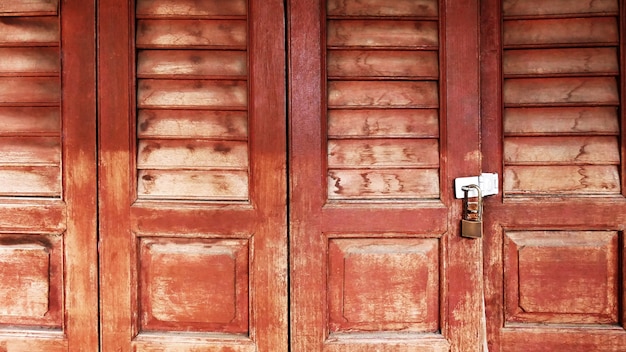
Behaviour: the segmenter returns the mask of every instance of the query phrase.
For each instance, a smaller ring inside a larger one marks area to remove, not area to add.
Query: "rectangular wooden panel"
[[[189,47],[200,48],[232,48],[245,49],[247,44],[247,25],[245,20],[139,20],[137,24],[137,35],[136,44],[138,48]]]
[[[532,323],[613,324],[618,322],[618,305],[620,301],[618,290],[619,264],[618,234],[613,231],[518,231],[505,233],[505,269],[504,274],[506,297],[506,319],[508,323],[517,322]]]
[[[343,170],[336,169],[328,171],[328,198],[333,200],[346,199],[383,199],[387,198],[410,199],[430,199],[439,198],[439,173],[437,169],[417,169]]]
[[[614,165],[608,166],[583,166],[569,165],[567,166],[509,166],[504,168],[504,182],[503,186],[505,195],[513,195],[536,194],[540,195],[555,194],[620,194],[620,181],[618,167]]]
[[[36,234],[2,234],[0,238],[0,294],[3,298],[0,302],[0,324],[58,329],[62,327],[63,278],[62,260],[63,242],[61,236],[56,235],[44,236]]]
[[[582,165],[597,164],[611,164],[618,165],[620,161],[619,143],[617,137],[577,137],[510,137],[505,139],[504,144],[504,160],[507,165],[540,164]]]
[[[329,20],[327,27],[327,45],[330,47],[401,47],[424,48],[435,48],[438,44],[438,28],[437,21],[395,21],[373,20]]]
[[[616,13],[619,9],[618,4],[618,0],[580,0],[576,1],[560,0],[527,0],[523,1],[515,0],[502,0],[502,11],[504,16],[519,16],[542,15],[565,15],[578,14],[582,15],[593,14]]]
[[[200,168],[223,169],[242,169],[246,170],[248,166],[248,156],[247,143],[238,141],[218,141],[196,140],[140,140],[138,147],[137,167],[140,169],[177,169]]]
[[[327,73],[330,79],[342,77],[385,77],[408,78],[437,79],[439,73],[438,56],[436,51],[410,51],[358,50],[329,50],[327,56]]]
[[[26,48],[0,48],[0,74],[5,75],[58,75],[60,71],[60,64],[59,49],[54,47],[28,47]]]
[[[503,123],[504,133],[508,135],[543,135],[594,134],[615,135],[619,134],[618,111],[616,107],[552,107],[548,108],[508,108],[504,109]]]
[[[56,15],[58,11],[59,0],[13,0],[0,3],[0,16],[31,15],[29,16],[46,14],[47,15]]]
[[[137,55],[137,77],[141,78],[172,77],[244,77],[247,73],[247,60],[245,51],[215,51],[193,50],[140,50]]]
[[[566,78],[537,78],[509,79],[504,82],[503,93],[505,106],[518,105],[574,104],[618,105],[620,101],[617,80],[613,77],[570,77]]]
[[[43,45],[58,46],[60,38],[59,27],[59,19],[55,16],[53,17],[0,17],[0,45],[17,45],[21,46],[38,45]]]
[[[616,48],[608,48],[571,48],[549,49],[515,50],[507,50],[503,51],[502,66],[504,76],[517,75],[562,74],[591,74],[589,73],[619,75],[618,54]]]
[[[505,21],[503,25],[503,43],[505,47],[510,46],[538,45],[587,44],[611,44],[616,45],[619,39],[618,30],[619,27],[615,17],[589,17],[584,18],[543,19],[533,20],[513,20]]]
[[[360,110],[328,110],[328,137],[331,138],[351,138],[383,137],[396,138],[400,137],[407,138],[435,138],[439,137],[439,118],[437,109],[398,109]]]
[[[328,104],[330,108],[343,107],[383,107],[388,108],[392,107],[407,108],[437,108],[439,104],[438,91],[437,83],[428,81],[413,81],[409,82],[397,81],[332,81],[328,83]]]
[[[370,238],[330,238],[328,251],[329,285],[330,332],[381,331],[407,331],[436,332],[439,326],[439,239],[414,239],[402,238],[392,239]]]
[[[248,185],[249,183],[247,171],[206,171],[198,170],[194,171],[188,170],[162,171],[164,170],[140,170],[138,173],[138,197],[152,199],[183,199],[206,200],[226,200],[243,201],[248,199]]]
[[[46,167],[25,166],[21,167],[17,166],[5,166],[0,168],[0,195],[5,196],[31,196],[54,197],[59,197],[61,193],[61,173],[59,167]]]
[[[2,127],[0,130],[0,135],[52,135],[60,133],[60,109],[53,107],[0,107],[0,121],[2,121]]]
[[[149,110],[143,109],[138,112],[138,129],[137,133],[139,138],[181,138],[186,137],[190,138],[199,137],[217,139],[228,139],[245,140],[248,134],[247,121],[247,113],[243,111],[217,111],[195,110]],[[2,113],[0,109],[0,119]]]
[[[0,105],[10,106],[14,105],[41,106],[58,105],[60,101],[60,92],[61,86],[59,77],[0,77]]]
[[[437,139],[419,139],[415,140],[401,139],[369,139],[365,140],[332,140],[328,142],[328,168],[383,168],[387,167],[410,168],[420,167],[423,168],[437,168],[439,165],[439,147]]]
[[[247,105],[247,85],[245,81],[197,80],[149,80],[145,79],[139,81],[137,96],[138,108],[195,108],[208,107],[225,109],[230,108],[235,108],[244,109]]]
[[[205,0],[200,2],[196,0],[137,0],[136,9],[136,13],[137,17],[152,16],[183,16],[187,17],[194,16],[245,16],[247,13],[247,0],[231,0],[227,1],[215,0]]]
[[[394,1],[382,0],[369,0],[356,2],[343,0],[327,0],[327,14],[330,16],[419,16],[426,16],[433,17],[438,15],[438,4],[436,0],[398,0]]]
[[[147,331],[161,330],[168,331],[204,331],[241,334],[248,332],[248,267],[249,248],[247,240],[188,239],[162,238],[142,238],[139,243],[140,249],[142,330]]]
[[[54,137],[0,137],[0,165],[14,164],[19,165],[49,165],[54,166],[59,165],[61,157],[61,151],[60,138]]]

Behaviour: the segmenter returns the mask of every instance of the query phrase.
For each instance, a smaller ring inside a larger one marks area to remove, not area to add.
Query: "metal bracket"
[[[495,195],[499,193],[499,182],[497,173],[483,173],[479,176],[463,177],[455,178],[455,198],[459,199],[464,198],[465,194],[462,188],[465,186],[474,185],[478,185],[482,192],[483,197],[491,195]],[[470,189],[468,195],[470,197],[477,197],[478,195],[476,190]]]

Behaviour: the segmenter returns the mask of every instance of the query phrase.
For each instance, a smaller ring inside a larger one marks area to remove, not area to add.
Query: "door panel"
[[[486,170],[503,172],[503,194],[487,200],[485,207],[486,249],[488,334],[491,350],[500,351],[589,351],[620,351],[626,343],[624,328],[623,243],[626,208],[624,166],[625,149],[624,80],[624,40],[617,33],[624,33],[624,5],[622,1],[556,3],[537,1],[521,3],[506,0],[484,2],[483,51],[497,55],[484,55],[482,76],[483,126],[483,166]]]
[[[0,350],[30,350],[61,351],[80,346],[89,349],[97,348],[97,314],[95,156],[95,112],[94,9],[92,3],[76,1],[38,1],[18,2],[0,4],[0,181],[0,297]],[[82,27],[81,36],[77,35],[77,27]]]
[[[467,29],[477,25],[478,3],[359,1],[332,1],[312,2],[293,0],[290,4],[290,178],[290,257],[292,350],[303,351],[417,351],[479,350],[483,337],[480,324],[481,308],[480,241],[461,239],[457,236],[460,202],[453,200],[449,185],[453,177],[479,173],[478,134],[477,35]],[[462,58],[465,66],[451,65]]]
[[[284,9],[280,1],[197,2],[193,1],[141,0],[132,5],[125,1],[100,1],[100,46],[109,49],[101,51],[100,164],[102,349],[129,351],[196,350],[227,351],[287,351],[286,143],[284,33]],[[129,24],[122,26],[110,18],[129,18]],[[132,63],[127,67],[119,67],[119,62]]]

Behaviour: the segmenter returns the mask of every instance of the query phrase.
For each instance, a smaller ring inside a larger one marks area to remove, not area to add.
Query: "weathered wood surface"
[[[502,0],[502,12],[504,16],[530,16],[553,15],[570,15],[577,14],[581,15],[594,14],[617,13],[619,9],[618,0],[586,0],[578,1],[556,0],[527,0],[523,1],[517,0]]]
[[[139,198],[156,199],[203,199],[241,201],[248,199],[248,192],[249,186],[248,173],[245,171],[214,171],[192,170],[160,170],[142,169],[138,171],[138,194]]]
[[[41,17],[21,17],[0,17],[0,45],[35,45],[58,46],[60,38],[59,24],[59,20],[57,16]]]
[[[246,40],[247,36],[246,32],[247,26],[245,20],[198,20],[139,20],[137,26],[137,35],[136,44],[138,48],[163,48],[167,47],[174,48],[190,47],[197,48],[245,49],[247,44]]]
[[[245,140],[248,134],[247,119],[247,113],[244,111],[218,111],[196,110],[155,110],[141,109],[138,114],[138,138],[200,138],[238,140]]]
[[[136,3],[136,14],[138,18],[146,17],[161,16],[166,17],[179,16],[183,17],[204,16],[245,16],[247,13],[247,0],[233,0],[225,2],[218,0],[207,0],[199,2],[195,0],[138,0]]]
[[[329,20],[327,30],[327,43],[329,47],[400,47],[423,48],[436,48],[438,44],[438,32],[437,21],[393,21],[371,20]]]
[[[573,137],[510,137],[505,139],[504,144],[504,160],[507,165],[544,165],[551,164],[570,165],[611,164],[616,165],[620,163],[620,158],[619,143],[617,137],[584,137],[577,136]]]
[[[572,134],[583,135],[594,135],[598,134],[609,135],[618,135],[620,130],[619,127],[618,111],[616,107],[550,107],[546,108],[504,108],[503,125],[505,135],[568,135]]]
[[[14,0],[0,3],[0,16],[24,16],[47,15],[57,15],[59,8],[59,0]]]
[[[60,101],[61,89],[60,79],[57,77],[0,77],[0,106],[50,106],[59,105]]]
[[[141,78],[196,77],[239,77],[244,78],[247,73],[247,60],[245,51],[216,51],[194,50],[142,50],[138,52],[137,65],[137,76]]]
[[[20,48],[0,48],[0,74],[5,75],[14,75],[18,76],[33,75],[58,75],[60,71],[60,62],[59,49],[52,47],[24,47]]]
[[[248,147],[246,141],[217,141],[195,140],[159,140],[143,139],[139,141],[138,150],[137,167],[141,169],[186,169],[191,168],[238,169],[247,170],[248,164]]]
[[[439,151],[437,139],[405,140],[381,139],[369,139],[365,140],[332,140],[328,142],[328,166],[331,168],[382,168],[386,167],[397,168],[437,168],[439,165]]]
[[[328,104],[330,108],[349,107],[375,107],[398,108],[437,108],[439,104],[437,83],[430,81],[413,81],[409,82],[399,81],[330,81],[328,84]]]
[[[537,194],[541,195],[556,194],[574,194],[587,195],[602,194],[607,195],[611,194],[615,195],[620,193],[620,176],[616,165],[605,166],[593,165],[565,165],[563,166],[509,166],[504,168],[504,182],[503,186],[505,195],[514,195]]]
[[[591,17],[585,18],[544,19],[522,20],[513,20],[505,21],[503,26],[503,44],[505,47],[510,46],[534,46],[557,45],[604,44],[617,44],[619,39],[617,22],[615,17]]]
[[[616,48],[563,48],[559,49],[508,50],[503,52],[503,72],[505,76],[516,75],[572,74],[570,75],[590,74],[594,73],[599,74],[610,74],[615,75],[619,74],[618,55]]]
[[[203,80],[140,80],[137,89],[137,103],[139,108],[209,108],[228,109],[237,108],[242,110],[246,108],[248,99],[247,88],[246,81]]]
[[[439,188],[439,173],[437,169],[381,169],[359,170],[334,169],[328,172],[328,199],[435,199],[440,197]]]
[[[616,105],[620,102],[617,80],[613,77],[569,77],[567,78],[532,78],[509,79],[504,82],[503,92],[504,98],[504,102],[506,106],[522,105],[556,105],[563,104]]]
[[[436,0],[400,0],[391,2],[386,0],[369,0],[361,1],[337,0],[328,0],[326,9],[328,16],[406,16],[414,17],[423,16],[434,17],[438,15],[438,4]]]
[[[434,109],[367,109],[349,110],[328,110],[328,134],[329,138],[374,138],[381,137],[396,138],[400,137],[427,138],[437,138],[439,135],[439,119],[438,110]]]
[[[385,77],[435,79],[439,76],[438,67],[438,57],[436,51],[387,51],[345,50],[329,50],[327,56],[327,73],[329,78],[350,77]]]

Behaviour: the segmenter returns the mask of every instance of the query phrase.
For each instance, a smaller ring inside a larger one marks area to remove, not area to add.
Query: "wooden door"
[[[482,97],[483,115],[482,136],[484,169],[502,174],[503,193],[486,201],[485,208],[485,255],[487,316],[490,351],[623,351],[626,347],[626,332],[624,328],[624,231],[626,224],[626,172],[625,55],[626,12],[624,1],[499,1],[484,1],[482,5],[483,27]]]
[[[287,351],[287,289],[285,57],[284,10],[282,1],[110,0],[98,1],[99,27],[99,164],[101,351]]]
[[[96,350],[98,342],[97,303],[96,194],[95,41],[95,15],[94,2],[79,0],[32,0],[28,1],[3,1],[0,5],[0,351],[41,351]]]
[[[291,0],[289,6],[290,231],[291,337],[292,351],[480,351],[484,338],[481,322],[483,315],[482,304],[481,241],[461,238],[458,233],[461,201],[454,199],[452,185],[455,177],[476,175],[480,172],[478,76],[478,1],[342,1],[338,0],[314,1]]]

